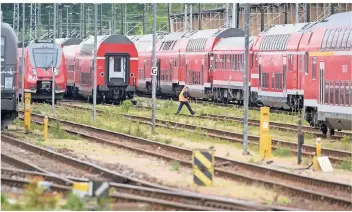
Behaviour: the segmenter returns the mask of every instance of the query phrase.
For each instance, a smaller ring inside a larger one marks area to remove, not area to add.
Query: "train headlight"
[[[5,89],[13,89],[13,77],[5,77]]]
[[[35,76],[37,76],[37,72],[35,68],[33,68],[32,71]]]
[[[59,73],[59,70],[57,68],[53,67],[53,71],[56,77]]]

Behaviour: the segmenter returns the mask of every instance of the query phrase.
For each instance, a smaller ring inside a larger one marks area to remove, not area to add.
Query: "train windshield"
[[[56,46],[55,47],[57,48],[52,49],[52,44],[45,44],[35,43],[30,46],[29,51],[31,62],[33,67],[36,68],[40,68],[47,69],[53,67],[57,67],[60,65],[61,61],[61,57],[62,51],[60,47]]]

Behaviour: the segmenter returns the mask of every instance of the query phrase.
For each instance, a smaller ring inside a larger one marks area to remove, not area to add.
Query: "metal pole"
[[[295,17],[295,22],[296,24],[299,23],[299,3],[296,3],[296,7],[295,10],[296,8]]]
[[[50,27],[51,21],[51,9],[49,9],[49,16],[48,29],[48,39],[50,39],[50,29],[51,25]]]
[[[69,36],[69,23],[68,25],[69,21],[69,7],[67,7],[66,22],[66,38],[70,37]]]
[[[156,104],[156,79],[157,79],[156,75],[152,75],[152,133],[155,133],[155,122]],[[156,67],[157,62],[156,59],[156,16],[157,4],[154,3],[153,6],[153,43],[152,47],[153,67]]]
[[[238,28],[237,22],[238,24],[237,15],[237,9],[238,11],[237,3],[233,3],[232,6],[232,28]]]
[[[121,4],[121,35],[124,35],[124,10],[125,12],[124,7],[126,5],[122,4]]]
[[[24,66],[25,68],[24,57],[24,51],[25,51],[24,47],[25,37],[24,38],[25,30],[25,3],[23,3],[22,6],[22,77],[21,75],[22,79],[22,90],[21,94],[22,100],[21,100],[24,106],[24,80],[25,70]]]
[[[56,30],[56,15],[55,15],[57,11],[56,10],[56,5],[54,2],[54,12],[53,35],[53,57],[52,80],[52,112],[54,115],[55,111],[55,75],[54,70],[56,67],[56,58],[58,57],[55,57],[55,48]]]
[[[250,4],[247,3],[245,6],[245,53],[244,62],[245,70],[243,80],[244,78],[244,88],[245,86],[244,95],[244,131],[243,136],[244,134],[243,141],[243,154],[246,155],[248,154],[247,149],[248,142],[247,138],[248,134],[248,105],[249,97],[248,78],[248,71],[249,51],[249,34],[250,8]]]
[[[227,3],[226,6],[226,18],[225,22],[226,20],[225,27],[225,28],[229,28],[230,27],[229,20],[229,5],[231,4]]]
[[[146,34],[146,13],[147,5],[148,4],[144,3],[143,12],[143,35]]]
[[[185,4],[184,7],[184,30],[186,33],[187,29],[187,4]]]
[[[93,98],[93,121],[97,120],[96,119],[96,107],[97,89],[97,77],[96,73],[97,65],[97,33],[98,9],[98,4],[95,4],[95,8],[94,27],[94,54],[93,77]]]
[[[190,22],[189,27],[190,25],[190,30],[193,30],[193,10],[192,12],[193,8],[193,4],[190,4]]]
[[[198,7],[198,29],[201,30],[201,5],[199,2]]]
[[[171,14],[171,5],[173,4],[169,3],[168,6],[168,28],[170,33],[171,31],[171,16],[170,18]]]
[[[103,8],[102,10],[103,6],[103,3],[101,3],[100,6],[100,35],[103,35],[102,28],[102,15],[103,13],[102,12]]]
[[[299,113],[298,114],[298,134],[297,132],[298,138],[298,146],[297,144],[298,149],[297,154],[298,164],[301,164],[302,160],[302,146],[304,142],[304,135],[302,131],[302,115],[304,115],[304,109],[303,107],[303,111]]]

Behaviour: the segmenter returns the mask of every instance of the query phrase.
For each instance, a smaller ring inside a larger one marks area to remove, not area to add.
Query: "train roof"
[[[58,38],[60,39],[56,39],[55,42],[63,47],[64,46],[77,45],[81,43],[82,41],[82,39],[76,38]]]
[[[227,50],[235,50],[233,49],[244,50],[245,48],[245,37],[228,37],[230,38],[225,38],[221,39],[216,45],[215,44],[214,51]],[[251,36],[249,39],[249,46],[252,46],[256,36]]]
[[[11,26],[11,25],[4,22],[1,22],[1,32],[2,36],[6,36],[8,38],[6,39],[11,39],[11,42],[15,42],[17,45],[18,39],[15,32]]]
[[[321,21],[317,22],[313,22],[304,30],[308,31],[318,28],[351,28],[352,26],[352,11],[347,12],[337,13],[330,16]]]
[[[100,45],[105,44],[133,44],[133,42],[127,37],[123,35],[100,35],[102,36],[97,36],[97,47],[99,50]],[[80,54],[83,55],[91,55],[93,54],[94,44],[94,36],[90,36],[80,43]]]
[[[273,25],[265,30],[259,34],[260,36],[271,35],[278,35],[296,33],[300,32],[305,28],[311,24],[309,23],[299,23],[295,24],[289,24],[277,25]]]

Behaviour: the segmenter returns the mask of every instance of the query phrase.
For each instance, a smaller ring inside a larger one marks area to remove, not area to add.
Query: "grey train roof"
[[[82,41],[82,39],[76,38],[65,38],[61,39],[56,39],[56,43],[57,43],[63,46],[77,45],[81,43]]]
[[[273,35],[288,34],[302,31],[302,29],[303,29],[309,25],[311,23],[299,23],[295,24],[290,24],[278,25],[274,25],[268,28],[259,34],[262,35]]]
[[[226,38],[222,39],[215,45],[214,50],[230,50],[234,48],[235,47],[239,49],[245,49],[245,37],[228,37],[230,38]],[[256,37],[257,36],[251,36],[249,39],[249,46],[252,46],[254,41]]]
[[[1,36],[2,36],[6,37],[6,41],[7,45],[13,44],[14,45],[9,47],[11,48],[5,48],[5,51],[9,51],[10,52],[5,52],[5,54],[11,53],[11,51],[17,51],[17,45],[18,39],[13,29],[9,24],[2,22],[1,23]],[[16,64],[17,58],[13,57],[7,57],[5,61],[6,64]]]
[[[133,42],[127,37],[123,35],[99,35],[101,36],[97,36],[97,44],[98,48],[102,43],[107,44],[132,44]],[[80,43],[80,54],[83,55],[91,55],[93,54],[94,44],[94,36],[90,36]]]
[[[208,38],[215,37],[220,38],[235,37],[239,37],[244,36],[244,31],[240,29],[236,28],[223,28],[219,29],[208,29],[204,30],[190,31],[186,33],[183,37],[184,38],[194,39],[203,38]]]
[[[338,13],[334,14],[319,22],[313,22],[304,30],[309,31],[315,28],[351,28],[352,26],[352,11],[348,12],[346,12]]]

